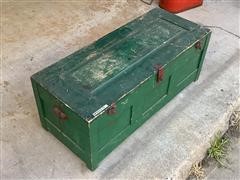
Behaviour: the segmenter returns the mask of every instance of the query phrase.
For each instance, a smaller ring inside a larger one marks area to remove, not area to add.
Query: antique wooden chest
[[[211,33],[209,30],[189,21],[160,9],[156,8],[98,40],[39,72],[33,75],[31,79],[37,105],[42,125],[45,129],[49,131],[84,161],[89,169],[94,170],[105,157],[126,138],[155,113],[183,89],[192,82],[198,79],[201,69]]]

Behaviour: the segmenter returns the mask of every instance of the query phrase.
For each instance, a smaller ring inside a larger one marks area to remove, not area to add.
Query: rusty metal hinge
[[[106,112],[108,113],[106,114],[112,115],[116,113],[116,104],[114,103],[112,103],[109,108],[108,108]]]
[[[157,76],[156,80],[157,78],[157,83],[158,83],[163,80],[164,72],[163,66],[161,65],[157,65],[155,67],[157,72]]]

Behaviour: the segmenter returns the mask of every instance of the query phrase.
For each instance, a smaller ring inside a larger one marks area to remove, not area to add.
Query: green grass
[[[218,133],[215,137],[215,139],[211,142],[211,146],[208,150],[208,157],[210,157],[214,159],[222,166],[224,166],[223,160],[224,160],[227,154],[228,147],[229,143],[229,139],[225,137],[222,137],[220,133]]]

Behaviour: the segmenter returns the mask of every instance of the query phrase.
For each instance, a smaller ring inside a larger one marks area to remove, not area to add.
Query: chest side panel
[[[47,128],[50,131],[54,131],[57,136],[59,137],[62,135],[78,147],[79,151],[81,151],[84,153],[89,154],[90,152],[90,145],[89,130],[86,122],[84,121],[77,115],[68,107],[66,105],[50,94],[46,90],[39,86],[38,85],[39,98],[40,104],[41,102],[42,112],[41,116],[43,117],[46,122]]]

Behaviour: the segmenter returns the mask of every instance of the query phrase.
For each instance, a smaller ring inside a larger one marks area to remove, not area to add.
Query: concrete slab
[[[41,128],[32,92],[29,78],[32,74],[77,50],[147,11],[155,6],[148,6],[138,1],[120,0],[122,1],[89,1],[67,2],[2,2],[2,33],[3,81],[1,85],[3,98],[1,125],[1,175],[3,179],[12,178],[124,178],[130,179],[135,178],[141,179],[150,178],[185,178],[192,163],[202,158],[214,133],[227,128],[227,118],[235,105],[239,103],[239,38],[219,28],[214,28],[209,50],[199,80],[186,89],[155,115],[115,150],[102,162],[97,170],[93,172],[89,171],[81,160],[50,134]],[[209,1],[201,7],[179,14],[182,16],[194,21],[209,25],[219,26],[239,35],[238,25],[239,5],[233,1],[220,1],[222,2]]]

